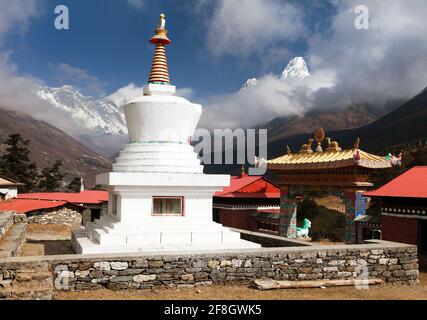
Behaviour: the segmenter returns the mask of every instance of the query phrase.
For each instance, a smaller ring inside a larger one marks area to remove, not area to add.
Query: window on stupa
[[[182,215],[184,214],[183,205],[183,197],[153,197],[153,215]]]

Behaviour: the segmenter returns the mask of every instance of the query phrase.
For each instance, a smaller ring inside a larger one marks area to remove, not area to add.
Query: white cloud
[[[4,109],[26,113],[39,120],[45,121],[73,135],[81,134],[85,132],[85,128],[78,128],[73,122],[69,121],[69,115],[54,109],[44,101],[38,98],[35,94],[39,86],[44,84],[41,80],[31,76],[18,74],[16,65],[11,62],[9,53],[0,53],[0,109]]]
[[[127,0],[128,5],[132,7],[137,9],[141,9],[144,8],[145,4],[145,0]]]
[[[105,95],[105,84],[101,82],[98,78],[94,76],[89,74],[86,70],[76,67],[70,65],[65,63],[60,63],[58,64],[51,64],[51,68],[55,70],[56,74],[56,79],[62,83],[70,84],[77,87],[78,89],[83,91],[87,94],[95,95],[96,97],[100,97]]]
[[[322,71],[323,72],[313,73],[311,77],[303,80],[281,79],[274,75],[269,74],[258,79],[256,86],[251,86],[247,89],[239,93],[215,97],[207,101],[201,121],[200,126],[207,129],[222,128],[247,128],[262,124],[278,116],[291,115],[302,115],[313,106],[313,96],[320,88],[330,88],[334,86],[335,82],[333,74]]]
[[[126,86],[119,89],[116,92],[105,98],[111,101],[115,104],[119,106],[121,106],[127,103],[138,96],[143,94],[143,87],[139,87],[134,84],[136,83],[131,83]]]
[[[303,12],[291,4],[282,2],[275,0],[219,0],[214,2],[215,4],[211,18],[207,18],[208,35],[207,40],[209,50],[216,56],[225,55],[249,55],[253,53],[268,52],[276,47],[279,42],[285,40],[294,40],[304,35],[306,30],[302,21],[303,16]],[[213,3],[206,1],[206,5]]]
[[[345,107],[352,103],[365,102],[381,107],[388,101],[410,98],[427,85],[427,34],[426,30],[427,12],[427,2],[423,0],[414,0],[410,1],[398,0],[389,1],[369,0],[364,2],[370,12],[370,27],[367,31],[355,29],[354,22],[357,15],[353,9],[361,2],[356,0],[332,1],[336,9],[328,32],[316,33],[307,37],[308,49],[305,54],[313,75],[312,79],[299,84],[290,84],[281,81],[270,75],[261,77],[257,86],[253,87],[242,95],[232,94],[213,98],[207,101],[201,124],[206,127],[244,127],[258,125],[277,117],[304,113],[311,110],[325,108],[333,109]],[[216,43],[224,43],[235,36],[218,34]],[[268,14],[268,10],[260,11],[266,17],[257,19],[261,31]],[[260,41],[259,46],[268,48],[267,44]],[[235,49],[240,45],[235,43],[228,48]],[[281,63],[286,66],[286,60]]]
[[[37,16],[40,10],[41,0],[16,0],[10,1],[2,0],[0,3],[0,45],[4,39],[5,34],[11,30],[16,31],[25,31],[29,24],[30,18]]]
[[[382,1],[376,0],[364,1],[370,12],[370,28],[366,30],[359,30],[354,27],[354,20],[356,16],[353,9],[361,2],[352,0],[340,1],[331,26],[332,35],[315,35],[309,40],[310,46],[309,53],[311,65],[317,70],[326,69],[335,71],[337,81],[337,86],[332,92],[319,92],[318,103],[319,107],[341,105],[349,100],[367,100],[376,104],[382,104],[391,99],[408,98],[412,96],[427,85],[427,35],[425,21],[427,21],[427,2],[422,0],[402,1],[404,0]]]

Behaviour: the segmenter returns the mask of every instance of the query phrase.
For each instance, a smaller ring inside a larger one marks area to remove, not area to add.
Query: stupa
[[[73,245],[76,253],[90,254],[95,253],[146,252],[155,251],[202,250],[260,248],[259,244],[240,239],[240,234],[212,221],[212,195],[230,184],[230,175],[208,175],[203,173],[203,167],[190,142],[202,112],[202,105],[194,104],[183,98],[175,96],[176,89],[170,83],[165,47],[170,43],[165,26],[165,17],[162,13],[158,27],[150,41],[156,47],[148,83],[145,87],[142,95],[125,105],[124,109],[129,135],[129,142],[120,153],[113,166],[113,172],[98,175],[95,181],[109,192],[109,213],[73,233]]]

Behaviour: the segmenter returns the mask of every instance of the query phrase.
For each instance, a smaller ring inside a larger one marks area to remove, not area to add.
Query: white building
[[[213,222],[212,197],[215,192],[230,184],[230,175],[203,175],[203,168],[190,142],[202,112],[202,106],[175,95],[175,87],[170,84],[165,48],[170,43],[165,26],[164,14],[162,15],[155,36],[149,41],[156,46],[149,82],[142,95],[125,105],[124,109],[130,141],[123,149],[113,165],[113,172],[97,175],[97,182],[109,191],[109,213],[93,223],[87,225],[85,229],[73,233],[74,247],[77,253],[135,252],[140,251],[231,249],[248,248],[258,248],[260,245],[240,239],[240,234]]]
[[[12,199],[17,197],[18,193],[18,187],[23,184],[21,184],[15,181],[1,177],[0,178],[0,201]]]

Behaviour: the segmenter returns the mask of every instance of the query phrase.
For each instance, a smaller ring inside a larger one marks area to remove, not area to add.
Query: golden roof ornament
[[[316,152],[323,152],[322,146],[321,145],[322,143],[325,138],[325,133],[323,129],[321,127],[317,129],[314,134],[314,139],[315,139],[317,143]]]
[[[159,23],[154,36],[149,40],[152,44],[156,45],[153,61],[149,78],[149,83],[158,84],[170,84],[170,80],[167,61],[166,52],[165,46],[170,44],[171,40],[167,36],[168,31],[165,29],[166,23],[165,16],[162,12],[160,15]]]
[[[339,146],[338,142],[334,141],[332,141],[332,139],[328,137],[327,136],[326,140],[328,144],[328,146],[326,150],[329,151],[333,151],[338,152],[342,150]]]
[[[292,153],[290,148],[288,144],[286,148],[287,152],[287,155],[291,155]]]
[[[312,146],[312,142],[313,144],[314,139],[309,139],[307,143],[302,145],[301,149],[300,149],[299,153],[313,153]]]

